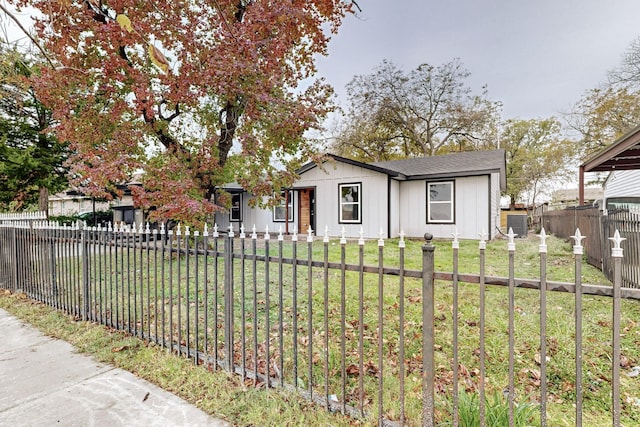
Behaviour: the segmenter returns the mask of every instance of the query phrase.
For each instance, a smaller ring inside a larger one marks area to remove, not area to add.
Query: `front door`
[[[307,234],[309,229],[310,228],[315,231],[315,190],[312,188],[307,188],[299,190],[299,226],[298,233],[303,234]]]

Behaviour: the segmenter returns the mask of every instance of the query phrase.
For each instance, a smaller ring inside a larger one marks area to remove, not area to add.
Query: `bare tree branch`
[[[56,66],[43,48],[34,37],[30,34],[16,17],[7,8],[0,4],[0,10],[1,10],[14,21],[19,28],[32,42],[39,50],[52,67],[57,68]]]

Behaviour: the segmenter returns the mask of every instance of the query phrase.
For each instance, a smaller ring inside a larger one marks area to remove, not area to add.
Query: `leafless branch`
[[[0,3],[0,9],[9,17],[15,22],[18,27],[32,42],[40,51],[44,57],[49,63],[53,68],[57,68],[42,46],[38,42],[25,28],[17,18],[4,6]]]

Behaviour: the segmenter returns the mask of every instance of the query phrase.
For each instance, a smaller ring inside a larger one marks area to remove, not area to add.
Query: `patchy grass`
[[[179,396],[213,416],[228,420],[234,425],[256,426],[261,425],[358,425],[357,421],[335,414],[329,413],[324,409],[307,401],[295,393],[272,389],[268,391],[244,386],[238,376],[221,371],[212,372],[195,365],[192,360],[176,356],[167,350],[152,344],[147,345],[140,340],[125,333],[90,322],[77,321],[74,317],[59,312],[41,303],[32,301],[23,294],[12,295],[7,291],[0,291],[0,307],[38,328],[46,335],[65,340],[73,345],[82,353],[90,354],[98,360],[129,371]]]

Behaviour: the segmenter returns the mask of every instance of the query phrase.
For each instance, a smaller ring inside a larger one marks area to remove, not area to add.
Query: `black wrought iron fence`
[[[479,240],[479,274],[463,274],[458,271],[458,239],[453,239],[453,272],[435,272],[434,265],[435,248],[429,240],[423,246],[418,267],[406,268],[406,242],[401,237],[393,247],[380,237],[375,251],[364,239],[348,242],[344,235],[336,241],[325,235],[319,243],[311,231],[307,236],[230,229],[222,233],[216,228],[197,231],[178,227],[168,232],[146,228],[82,228],[39,221],[0,221],[0,287],[21,292],[81,319],[98,322],[156,343],[209,368],[229,370],[256,384],[291,388],[327,408],[381,424],[389,423],[433,425],[449,419],[455,426],[460,416],[460,392],[477,393],[481,425],[488,425],[486,394],[504,386],[494,366],[508,364],[505,392],[511,426],[523,394],[519,341],[538,347],[536,372],[524,373],[536,377],[540,424],[546,425],[548,372],[547,295],[555,291],[575,293],[574,327],[575,331],[575,424],[581,424],[584,398],[582,300],[585,295],[612,296],[611,361],[620,361],[620,302],[622,298],[640,299],[640,290],[621,288],[621,251],[614,252],[613,268],[617,275],[613,287],[581,284],[582,236],[575,232],[575,283],[559,283],[546,280],[547,258],[544,231],[540,240],[540,279],[515,279],[516,243],[512,234],[508,243],[509,277],[495,277],[484,274],[486,241]],[[611,411],[614,426],[621,423],[620,363],[611,362]],[[537,292],[539,317],[524,319],[516,303],[516,292],[530,292]],[[487,319],[485,313],[489,304],[506,304],[504,318]],[[522,321],[539,325],[538,337],[517,335]],[[477,348],[460,347],[460,334],[477,335]],[[443,336],[444,322],[451,309],[451,336]],[[505,299],[498,299],[486,286],[505,289]],[[617,248],[620,242],[618,234],[614,240]]]

